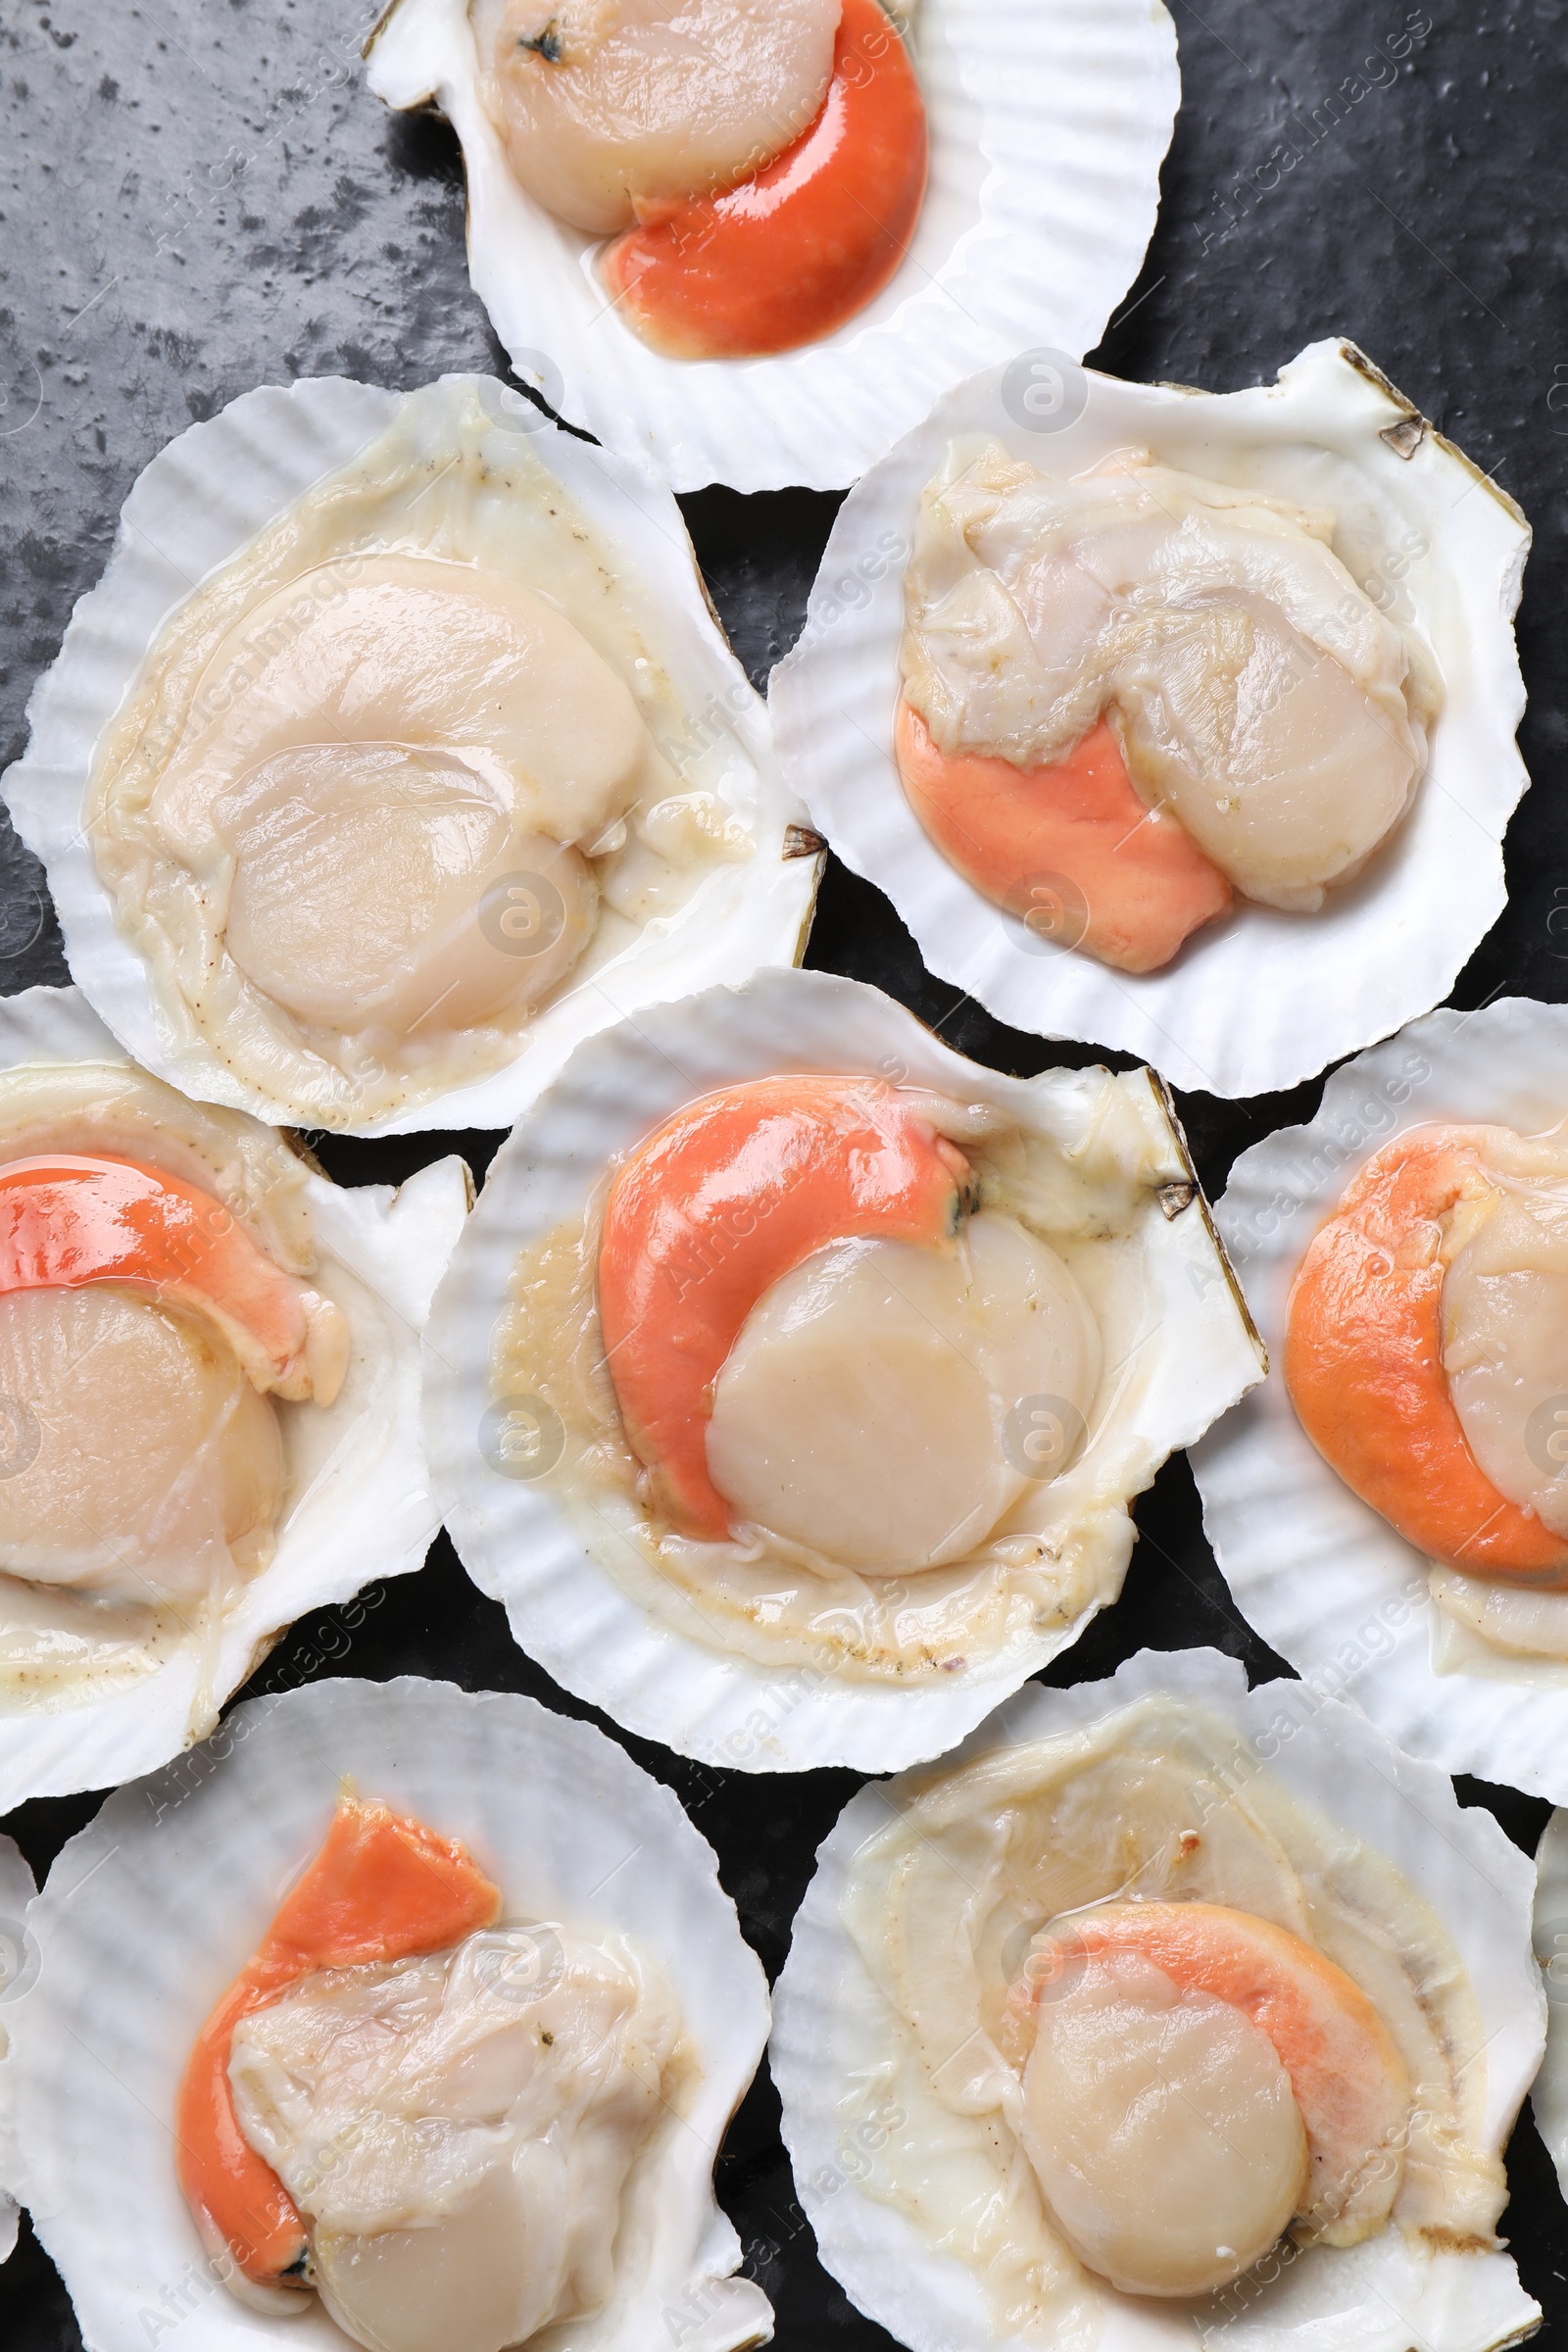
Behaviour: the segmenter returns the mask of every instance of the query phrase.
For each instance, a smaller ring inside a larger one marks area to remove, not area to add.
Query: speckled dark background
[[[339,371],[401,387],[456,368],[506,368],[465,274],[461,165],[439,122],[390,120],[364,89],[357,50],[368,21],[351,7],[281,0],[168,0],[167,6],[0,0],[0,765],[23,750],[25,698],[109,552],[119,507],[137,471],[168,439],[259,382]],[[1471,1007],[1506,990],[1568,999],[1568,863],[1564,462],[1568,437],[1568,8],[1558,0],[1175,0],[1185,92],[1151,256],[1097,357],[1111,371],[1225,389],[1260,381],[1311,337],[1345,331],[1523,505],[1537,529],[1519,634],[1531,703],[1521,741],[1535,782],[1508,838],[1511,906],[1463,975],[1453,1002]],[[501,1610],[473,1592],[443,1539],[422,1575],[389,1586],[353,1634],[333,1615],[297,1628],[257,1678],[269,1690],[334,1672],[444,1674],[468,1687],[516,1688],[579,1713],[511,1643]],[[715,1846],[747,1934],[774,1973],[818,1842],[856,1783],[848,1773],[755,1779],[699,1768],[628,1740],[640,1762],[675,1787]],[[1186,1462],[1174,1462],[1138,1508],[1141,1544],[1122,1598],[1046,1679],[1095,1678],[1138,1646],[1212,1642],[1244,1657],[1254,1676],[1281,1668],[1236,1619],[1206,1547]],[[716,488],[682,501],[719,610],[758,685],[792,640],[836,501],[804,492],[746,499]],[[821,2271],[793,2194],[765,2072],[731,2130],[718,2180],[790,2352],[888,2345]],[[1006,1031],[923,973],[908,937],[878,893],[834,869],[825,886],[808,960],[884,986],[976,1058],[1019,1072],[1088,1055]],[[1528,2116],[1509,2151],[1514,2198],[1503,2226],[1548,2320],[1541,2343],[1568,2348],[1568,2217]],[[7,831],[0,838],[0,993],[67,975],[40,873]],[[26,2233],[0,2280],[2,2352],[74,2352],[81,2340],[53,2269]],[[1220,1190],[1234,1152],[1286,1119],[1310,1116],[1321,1083],[1241,1106],[1194,1095],[1181,1104],[1206,1185]],[[330,1172],[348,1181],[398,1178],[448,1143],[432,1138],[327,1146]],[[40,1875],[95,1799],[29,1804],[7,1823]],[[1540,1803],[1470,1785],[1528,1849],[1546,1816]],[[480,1172],[495,1138],[453,1137]],[[1336,92],[1348,108],[1326,133],[1312,116]],[[199,2313],[177,2340],[200,2344]]]

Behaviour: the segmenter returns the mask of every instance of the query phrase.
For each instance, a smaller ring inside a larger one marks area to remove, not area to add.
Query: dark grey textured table
[[[106,8],[71,0],[0,0],[0,763],[22,750],[25,698],[108,553],[120,505],[137,471],[169,438],[256,383],[336,371],[403,387],[456,368],[506,368],[465,273],[461,164],[440,123],[389,120],[365,90],[356,53],[367,21],[352,7],[298,0],[172,0]],[[1568,999],[1568,637],[1563,618],[1568,576],[1568,4],[1555,0],[1175,0],[1185,92],[1152,250],[1097,357],[1111,371],[1225,389],[1266,379],[1308,339],[1345,331],[1524,506],[1537,530],[1520,629],[1530,706],[1521,740],[1535,783],[1508,837],[1511,905],[1463,975],[1453,1001],[1468,1007],[1506,991]],[[566,1712],[582,1712],[514,1648],[501,1611],[469,1586],[443,1538],[422,1574],[387,1587],[353,1633],[333,1613],[299,1626],[257,1678],[269,1690],[328,1674],[436,1673],[470,1687],[523,1689]],[[775,1972],[818,1843],[856,1783],[849,1773],[760,1780],[709,1770],[628,1740],[640,1761],[673,1786],[716,1847],[747,1935]],[[1138,1507],[1141,1541],[1123,1597],[1046,1679],[1093,1679],[1139,1646],[1213,1642],[1244,1658],[1254,1677],[1282,1669],[1235,1616],[1205,1544],[1186,1462],[1175,1461]],[[758,685],[792,640],[836,502],[802,492],[748,499],[714,488],[682,501],[720,612]],[[821,2272],[793,2193],[765,2071],[729,2133],[718,2181],[790,2352],[889,2344]],[[877,982],[979,1059],[1019,1072],[1093,1056],[1006,1031],[923,973],[908,937],[878,893],[834,869],[824,887],[809,961]],[[1511,2144],[1509,2232],[1527,2284],[1547,2309],[1544,2345],[1568,2347],[1568,2217],[1528,2116]],[[38,869],[7,833],[0,837],[0,993],[67,975]],[[26,2234],[0,2279],[2,2352],[74,2352],[81,2341],[54,2271]],[[1239,1148],[1316,1105],[1317,1083],[1240,1106],[1194,1096],[1181,1103],[1205,1184],[1217,1192]],[[329,1170],[347,1181],[397,1179],[450,1143],[481,1170],[497,1138],[470,1136],[327,1145]],[[34,1802],[7,1822],[40,1875],[97,1799]],[[1531,1848],[1546,1808],[1506,1791],[1467,1785]]]

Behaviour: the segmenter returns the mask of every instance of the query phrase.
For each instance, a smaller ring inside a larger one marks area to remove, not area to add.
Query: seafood
[[[1088,17],[929,0],[912,10],[857,0],[392,0],[367,48],[369,88],[391,108],[441,110],[461,139],[467,186],[467,257],[473,284],[520,378],[608,448],[654,461],[674,488],[845,487],[973,367],[1033,345],[1089,350],[1137,271],[1150,236],[1179,89],[1174,29],[1162,6],[1107,0]]]
[[[772,674],[768,695],[781,760],[836,854],[889,894],[930,968],[1013,1026],[1134,1052],[1179,1085],[1236,1098],[1289,1086],[1439,1002],[1503,904],[1502,832],[1528,780],[1512,740],[1524,704],[1512,630],[1529,527],[1350,343],[1326,341],[1305,349],[1271,385],[1221,395],[1115,381],[1051,353],[1025,355],[959,387],[855,487],[839,512],[798,645]]]
[[[624,1725],[689,1752],[764,1771],[845,1760],[874,1768],[947,1746],[1118,1592],[1133,1536],[1128,1504],[1171,1448],[1257,1377],[1258,1359],[1212,1241],[1178,1133],[1147,1073],[1059,1072],[1020,1085],[963,1063],[876,992],[819,974],[778,973],[640,1021],[580,1060],[500,1152],[436,1310],[428,1347],[427,1430],[459,1552],[482,1588],[506,1599],[518,1640]]]
[[[1568,1392],[1561,1304],[1565,1185],[1560,1008],[1505,999],[1472,1014],[1438,1012],[1364,1055],[1331,1080],[1316,1119],[1268,1139],[1239,1158],[1216,1215],[1275,1367],[1265,1386],[1193,1456],[1211,1543],[1243,1613],[1305,1675],[1353,1694],[1393,1737],[1440,1763],[1547,1796],[1568,1795],[1560,1754],[1568,1714],[1568,1532],[1561,1480]]]
[[[628,1949],[617,1953],[564,1931],[498,1930],[504,1897],[464,1849],[381,1805],[342,1798],[318,1853],[287,1894],[257,1953],[201,2030],[180,2087],[176,2125],[180,2181],[204,2240],[233,2261],[241,2300],[313,2286],[347,2334],[376,2352],[396,2344],[496,2352],[557,2320],[585,2318],[609,2300],[621,2189],[664,2095],[681,2029],[669,1994]]]
[[[186,1091],[270,1119],[365,1132],[512,1116],[578,1037],[618,1010],[798,948],[814,894],[815,858],[773,770],[759,707],[709,615],[675,508],[649,480],[554,431],[520,396],[480,378],[452,378],[401,397],[329,381],[250,395],[156,459],[131,498],[127,533],[36,699],[30,751],[6,779],[13,811],[46,859],[79,981],[145,1063]],[[142,580],[148,540],[188,520],[190,491],[221,466],[232,468],[205,577],[174,596]],[[116,677],[93,651],[106,633],[116,640]]]
[[[411,1421],[417,1407],[417,1324],[467,1204],[467,1171],[453,1158],[431,1165],[394,1197],[385,1191],[338,1192],[276,1133],[234,1111],[197,1106],[134,1066],[74,991],[34,990],[6,1003],[0,1038],[0,1799],[107,1784],[172,1753],[209,1729],[219,1705],[296,1613],[353,1595],[365,1582],[360,1544],[382,1540],[389,1572],[417,1566],[436,1524]]]
[[[766,2336],[772,2315],[759,2287],[734,2276],[741,2245],[712,2199],[716,2148],[765,2040],[768,1999],[708,1848],[671,1796],[598,1733],[518,1698],[408,1680],[328,1682],[237,1707],[215,1746],[120,1794],[63,1855],[29,1915],[39,1971],[17,2016],[9,2093],[23,2197],[73,2296],[87,2340],[126,2352],[170,2280],[185,2280],[210,2343],[357,2341],[381,2352],[499,2352],[565,2320],[583,2352],[642,2352],[673,2314],[700,2314],[704,2341],[724,2352]],[[191,1854],[203,1857],[200,1899],[188,1899]]]
[[[1328,2348],[1431,2338],[1449,2352],[1488,2352],[1530,2325],[1533,2307],[1494,2235],[1508,2193],[1500,2153],[1541,2053],[1544,2006],[1529,1946],[1530,1868],[1487,1814],[1460,1810],[1441,1774],[1413,1764],[1348,1709],[1285,1681],[1249,1692],[1241,1667],[1211,1651],[1144,1652],[1107,1683],[1024,1694],[943,1764],[856,1797],[823,1847],[778,1987],[771,2058],[798,2187],[827,2263],[859,2306],[917,2351],[1188,2338],[1217,2345],[1243,2321],[1250,2343],[1289,2343],[1304,2326]]]
[[[1057,873],[1082,896],[1088,915],[1078,946],[1135,973],[1158,968],[1194,928],[1231,912],[1233,889],[1260,905],[1315,914],[1329,890],[1359,874],[1406,810],[1425,763],[1427,729],[1442,704],[1430,654],[1377,611],[1332,548],[1336,516],[1160,466],[1142,452],[1120,452],[1071,480],[1045,474],[993,440],[977,452],[957,442],[925,491],[907,573],[897,752],[905,792],[961,872],[994,903],[1014,912],[1031,872]],[[1077,836],[1086,812],[1116,836],[1082,858]],[[1141,847],[1124,883],[1120,845],[1147,832],[1158,863]]]
[[[1503,1128],[1416,1127],[1373,1157],[1314,1238],[1292,1285],[1283,1370],[1297,1413],[1325,1459],[1412,1544],[1438,1563],[1466,1573],[1559,1587],[1568,1584],[1568,1501],[1563,1493],[1556,1411],[1568,1377],[1568,1332],[1563,1319],[1564,1243],[1568,1220],[1568,1150],[1551,1138],[1531,1142]]]

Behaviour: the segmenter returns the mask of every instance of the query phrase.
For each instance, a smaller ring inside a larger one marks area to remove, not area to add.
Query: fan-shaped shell
[[[1439,1003],[1505,902],[1501,837],[1528,779],[1512,740],[1525,704],[1511,626],[1530,534],[1519,510],[1418,415],[1352,344],[1323,341],[1304,350],[1272,384],[1221,395],[1122,382],[1071,368],[1041,378],[1038,417],[1014,368],[995,368],[957,388],[857,485],[835,521],[799,645],[773,673],[769,696],[781,760],[836,853],[890,896],[931,968],[1017,1029],[1092,1042],[1148,1057],[1174,1085],[1233,1098],[1288,1087]],[[1136,976],[1029,936],[952,867],[921,829],[899,784],[893,754],[906,572],[920,496],[956,435],[997,437],[1013,456],[1050,474],[1076,475],[1119,448],[1151,449],[1159,464],[1337,511],[1336,551],[1390,617],[1416,625],[1439,658],[1445,694],[1413,810],[1362,876],[1309,916],[1241,903],[1226,922],[1199,932],[1165,969]]]
[[[219,1705],[246,1679],[288,1624],[315,1609],[351,1601],[370,1581],[418,1569],[438,1529],[419,1430],[419,1337],[433,1290],[466,1216],[471,1183],[464,1161],[450,1156],[424,1167],[402,1187],[338,1187],[316,1172],[306,1175],[302,1198],[320,1266],[317,1281],[347,1308],[352,1336],[351,1368],[337,1399],[309,1425],[308,1483],[286,1504],[272,1560],[238,1594],[225,1614],[216,1653],[205,1665],[190,1644],[176,1649],[151,1673],[99,1700],[43,1711],[0,1714],[0,1813],[33,1796],[109,1787],[162,1764],[203,1734]],[[76,991],[36,988],[0,1003],[0,1069],[31,1064],[130,1066],[130,1060]]]
[[[802,812],[777,774],[765,713],[715,623],[675,500],[646,465],[594,448],[552,425],[519,394],[488,378],[442,378],[444,385],[472,387],[504,454],[509,436],[562,484],[634,581],[660,631],[659,655],[690,719],[691,740],[702,750],[719,747],[727,785],[754,824],[754,855],[713,868],[672,919],[648,925],[582,987],[557,994],[528,1027],[523,1050],[503,1068],[359,1122],[324,1113],[319,1103],[275,1099],[238,1074],[160,988],[148,961],[122,929],[81,823],[93,753],[164,625],[207,575],[225,564],[317,484],[344,467],[398,417],[405,396],[335,377],[250,392],[170,443],[141,473],[126,502],[114,552],[100,584],[78,604],[58,658],[30,699],[28,748],[0,782],[18,828],[44,861],[75,980],[96,1010],[142,1064],[185,1092],[270,1120],[376,1133],[506,1124],[548,1083],[576,1042],[610,1020],[713,980],[742,978],[762,961],[795,959],[810,918],[818,862],[792,824]]]
[[[920,418],[933,400],[977,368],[1046,344],[1077,357],[1094,346],[1141,265],[1155,220],[1159,175],[1179,97],[1174,26],[1158,0],[919,0],[912,36],[931,132],[931,176],[919,227],[902,269],[871,307],[822,342],[778,357],[738,363],[671,361],[654,352],[622,322],[595,275],[592,240],[550,216],[519,188],[479,93],[479,59],[467,0],[395,0],[369,47],[369,86],[393,108],[439,107],[459,132],[467,175],[467,244],[471,279],[519,376],[542,388],[552,407],[612,448],[655,463],[678,491],[722,481],[739,490],[846,486]]]
[[[1434,1903],[1462,1957],[1481,2009],[1487,2043],[1486,2145],[1499,2152],[1541,2058],[1544,2008],[1529,1948],[1530,1864],[1484,1810],[1459,1807],[1446,1775],[1405,1755],[1351,1708],[1284,1680],[1249,1690],[1238,1661],[1201,1650],[1138,1653],[1108,1681],[1061,1690],[1027,1689],[997,1711],[943,1768],[956,1768],[992,1750],[1080,1730],[1146,1693],[1166,1692],[1214,1710],[1234,1723],[1246,1746],[1294,1797],[1368,1841]],[[783,2130],[800,2196],[826,2265],[858,2305],[915,2352],[986,2352],[1004,2342],[1048,2352],[1045,2335],[997,2336],[976,2276],[956,2257],[935,2252],[900,2209],[873,2200],[859,2184],[865,2162],[840,2141],[837,2107],[852,2073],[866,2067],[882,1999],[840,1914],[856,1851],[888,1825],[903,1789],[927,1785],[913,1776],[855,1796],[822,1846],[777,1987],[770,2064],[783,2102]],[[1148,2352],[1194,2342],[1262,2352],[1492,2352],[1531,2329],[1539,2308],[1523,2291],[1506,2253],[1430,2249],[1392,2230],[1349,2250],[1318,2245],[1291,2260],[1266,2260],[1210,2304],[1163,2305],[1103,2287],[1102,2352]]]
[[[674,1613],[659,1621],[605,1566],[548,1484],[497,1474],[481,1450],[491,1336],[518,1251],[581,1211],[606,1163],[690,1100],[724,1085],[785,1070],[880,1074],[970,1103],[993,1105],[1035,1132],[1065,1142],[1086,1140],[1093,1103],[1106,1083],[1125,1093],[1141,1132],[1168,1157],[1164,1201],[1151,1189],[1136,1224],[1152,1297],[1162,1302],[1149,1346],[1148,1382],[1129,1423],[1116,1422],[1103,1438],[1118,1498],[1138,1493],[1169,1452],[1190,1440],[1257,1377],[1259,1362],[1157,1083],[1148,1073],[1054,1072],[1022,1082],[963,1061],[880,992],[826,973],[778,971],[639,1017],[586,1046],[502,1148],[435,1306],[426,1348],[426,1432],[454,1543],[479,1588],[505,1603],[515,1639],[562,1683],[631,1731],[707,1761],[754,1771],[799,1770],[833,1763],[879,1771],[949,1748],[1004,1694],[1067,1644],[1119,1588],[1132,1529],[1120,1520],[1115,1571],[1068,1624],[1034,1627],[970,1671],[927,1674],[921,1683],[854,1682],[816,1666],[772,1665],[697,1639]]]
[[[228,2296],[213,2273],[176,2183],[171,2132],[177,2084],[194,2036],[218,1995],[249,1958],[286,1884],[318,1846],[343,1778],[466,1844],[519,1917],[556,1917],[631,1936],[668,1975],[701,2062],[701,2080],[682,2118],[670,2117],[636,2166],[625,2197],[613,2301],[569,2336],[580,2352],[646,2352],[671,2321],[690,2320],[689,2341],[712,2352],[767,2339],[771,2315],[760,2288],[734,2277],[740,2242],[713,2201],[711,2173],[720,2137],[760,2058],[769,2017],[764,1981],[717,1880],[715,1858],[671,1794],[599,1733],[515,1695],[470,1692],[409,1677],[386,1685],[341,1680],[243,1704],[194,1756],[113,1796],[93,1824],[64,1847],[28,1918],[37,1952],[37,1981],[16,2008],[11,2068],[24,2192],[37,2231],[70,2286],[85,2338],[106,2352],[144,2352],[151,2328],[197,2311],[204,2352],[234,2352],[274,2342],[323,2352],[346,2341],[318,2307],[303,2318],[260,2316]]]
[[[1317,1116],[1303,1126],[1282,1129],[1239,1156],[1214,1213],[1275,1368],[1265,1382],[1193,1451],[1206,1531],[1239,1608],[1269,1643],[1318,1690],[1345,1695],[1415,1755],[1555,1800],[1568,1796],[1568,1668],[1542,1663],[1511,1667],[1502,1657],[1471,1671],[1435,1671],[1431,1644],[1438,1620],[1425,1559],[1339,1479],[1300,1429],[1277,1369],[1290,1283],[1310,1240],[1362,1163],[1405,1129],[1435,1121],[1494,1123],[1531,1135],[1559,1125],[1568,1106],[1562,1073],[1568,1045],[1568,1007],[1506,998],[1471,1014],[1441,1009],[1350,1062],[1329,1079]]]

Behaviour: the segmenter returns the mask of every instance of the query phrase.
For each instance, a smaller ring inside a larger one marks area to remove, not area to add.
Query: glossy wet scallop
[[[1301,2203],[1307,2164],[1305,2133],[1287,2072],[1268,2035],[1233,2005],[1208,1994],[1180,1988],[1168,1975],[1132,1955],[1083,1969],[1074,1984],[1043,2005],[1024,2075],[1020,2136],[1063,2236],[1086,2267],[1129,2293],[1188,2297],[1221,2286],[1269,2252]]]
[[[1250,1694],[1239,1667],[1212,1652],[1143,1653],[1105,1683],[1016,1699],[946,1762],[861,1792],[823,1846],[777,1990],[772,2061],[798,2190],[827,2264],[858,2307],[919,2352],[980,2352],[1015,2341],[1131,2346],[1169,2325],[1217,2336],[1241,2319],[1262,2352],[1311,2331],[1326,2346],[1414,2339],[1432,2311],[1444,2352],[1493,2352],[1533,2311],[1494,2236],[1508,2191],[1499,2153],[1539,2056],[1542,2025],[1521,1859],[1487,1816],[1461,1811],[1442,1776],[1415,1768],[1349,1709],[1280,1681]]]
[[[930,969],[1011,1026],[1140,1054],[1176,1085],[1238,1099],[1292,1085],[1439,1003],[1503,905],[1502,832],[1527,779],[1513,740],[1524,699],[1511,627],[1529,526],[1351,344],[1310,345],[1270,383],[1221,395],[1121,381],[1040,355],[972,376],[857,484],[838,514],[800,640],[770,678],[769,702],[784,762],[832,848],[890,897]]]
[[[196,1105],[132,1064],[74,991],[35,990],[6,1001],[0,1032],[0,1803],[115,1782],[203,1737],[221,1702],[298,1612],[353,1597],[367,1580],[368,1545],[394,1575],[420,1564],[434,1525],[417,1433],[417,1328],[468,1200],[466,1170],[450,1157],[420,1172],[401,1191],[338,1192],[277,1132],[235,1112]]]
[[[6,2066],[5,2179],[22,2186],[90,2342],[128,2348],[169,2279],[205,2278],[200,2329],[212,2346],[346,2341],[375,2352],[493,2352],[562,2334],[587,2352],[645,2352],[676,2312],[698,2309],[710,2352],[735,2352],[767,2336],[773,2317],[712,2194],[717,2148],[762,2052],[768,2010],[765,1983],[716,1879],[714,1857],[670,1793],[599,1734],[525,1700],[410,1679],[328,1681],[239,1705],[220,1745],[121,1793],[63,1862],[28,1921],[43,1966]]]
[[[43,698],[75,749],[42,735],[10,779],[12,805],[43,850],[81,981],[145,1061],[182,1089],[283,1123],[358,1129],[511,1118],[581,1037],[616,1013],[797,951],[814,891],[815,861],[774,766],[760,710],[705,604],[678,510],[655,478],[555,431],[518,394],[469,376],[399,396],[333,379],[252,393],[159,455],[135,488],[134,516]],[[195,532],[196,586],[159,570],[149,549]]]
[[[1431,654],[1377,611],[1332,547],[1335,515],[1166,467],[1132,450],[1075,477],[1041,472],[994,442],[980,450],[956,441],[924,493],[905,589],[906,617],[901,662],[906,706],[924,734],[900,755],[914,808],[944,848],[947,830],[926,819],[927,804],[952,797],[951,831],[971,836],[957,862],[986,895],[1012,911],[1032,868],[1062,871],[1089,907],[1137,889],[1138,877],[1118,863],[1122,843],[1152,813],[1178,827],[1195,853],[1245,897],[1285,910],[1315,913],[1328,890],[1359,873],[1405,812],[1426,763],[1426,727],[1441,698]],[[1125,773],[1128,819],[1106,856],[1086,862],[1059,773],[1107,717]],[[1064,939],[1138,971],[1152,968],[1193,926],[1228,912],[1229,901],[1174,869],[1127,939]],[[987,808],[983,834],[963,824],[975,785],[943,787],[939,761],[1004,761],[1020,772],[1017,801]],[[1170,894],[1186,908],[1174,943],[1158,901]]]
[[[1084,1297],[1060,1258],[1014,1218],[984,1212],[969,1220],[961,1246],[940,1255],[901,1242],[855,1241],[828,1246],[765,1291],[748,1316],[715,1383],[706,1449],[712,1481],[742,1520],[858,1568],[895,1572],[960,1559],[991,1533],[1026,1491],[1035,1467],[1007,1428],[1021,1398],[1059,1397],[1076,1428],[1085,1429],[1101,1371],[1099,1334]]]
[[[505,1596],[523,1646],[627,1725],[683,1749],[770,1769],[934,1752],[988,1704],[1116,1596],[1131,1544],[1129,1504],[1175,1438],[1253,1379],[1258,1361],[1208,1236],[1180,1141],[1148,1075],[1059,1071],[1013,1083],[950,1054],[878,993],[817,973],[782,972],[636,1020],[581,1057],[497,1154],[431,1336],[428,1415],[460,1553],[483,1588]]]
[[[282,1446],[273,1406],[249,1382],[221,1335],[196,1318],[106,1287],[83,1291],[36,1291],[0,1297],[0,1383],[15,1420],[7,1429],[9,1473],[0,1484],[0,1550],[6,1577],[135,1604],[203,1604],[211,1590],[265,1567],[273,1549],[283,1480]]]
[[[796,140],[816,116],[829,85],[839,0],[508,0],[497,24],[495,7],[475,10],[476,38],[491,41],[500,124],[515,177],[544,207],[582,229],[604,236],[627,227],[653,203],[729,187]]]

